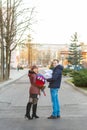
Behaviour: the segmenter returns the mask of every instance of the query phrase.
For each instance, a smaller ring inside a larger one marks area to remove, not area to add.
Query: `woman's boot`
[[[30,116],[30,112],[32,103],[28,102],[27,106],[26,107],[26,111],[25,118],[28,118],[30,120],[33,118]]]
[[[37,104],[33,104],[33,109],[32,107],[33,111],[32,109],[33,114],[32,112],[32,118],[38,118],[40,117],[36,115],[37,108]]]

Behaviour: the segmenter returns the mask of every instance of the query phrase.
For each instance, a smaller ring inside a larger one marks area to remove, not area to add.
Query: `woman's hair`
[[[32,72],[34,69],[38,69],[39,68],[35,65],[31,66],[31,68]]]

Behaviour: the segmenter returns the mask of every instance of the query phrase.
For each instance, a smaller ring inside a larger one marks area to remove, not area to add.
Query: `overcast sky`
[[[77,32],[79,37],[79,41],[81,41],[87,43],[87,0],[24,0],[25,6],[31,6],[31,7],[35,6],[36,8],[37,13],[36,15],[36,19],[39,22],[32,27],[34,31],[32,34],[33,40],[34,42],[45,43],[56,43],[61,44],[68,43],[70,40],[71,34],[72,36],[74,32]]]

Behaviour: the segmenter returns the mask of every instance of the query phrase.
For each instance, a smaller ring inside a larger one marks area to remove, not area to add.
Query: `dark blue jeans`
[[[60,107],[58,95],[58,89],[59,91],[58,87],[57,89],[50,88],[50,91],[52,103],[53,112],[52,113],[53,116],[60,116]]]

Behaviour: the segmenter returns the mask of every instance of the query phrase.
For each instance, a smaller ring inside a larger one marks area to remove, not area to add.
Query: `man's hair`
[[[59,60],[58,59],[54,59],[53,61],[57,61],[59,64]]]

